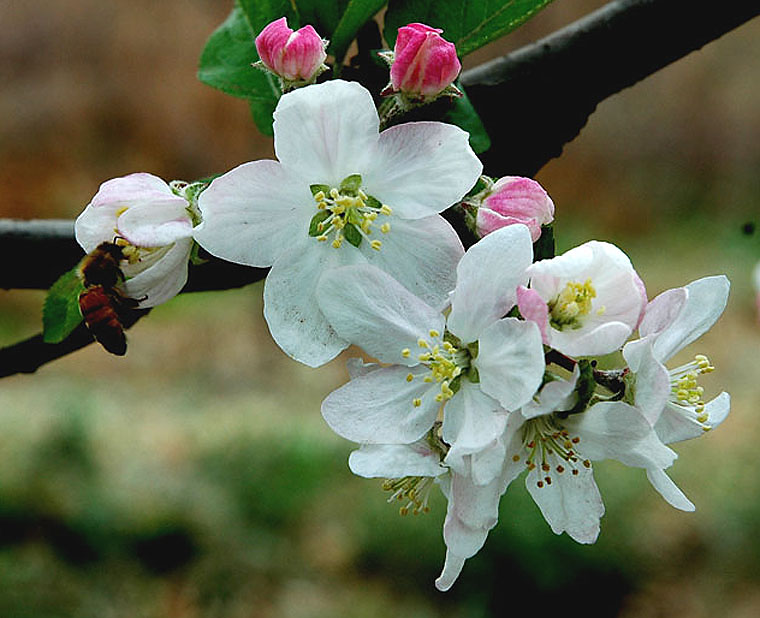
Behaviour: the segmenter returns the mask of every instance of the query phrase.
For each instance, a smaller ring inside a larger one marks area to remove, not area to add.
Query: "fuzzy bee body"
[[[85,288],[79,297],[79,306],[85,323],[96,340],[110,353],[121,356],[125,354],[127,345],[121,318],[123,312],[137,307],[138,301],[123,296],[114,287],[125,279],[119,264],[124,257],[122,245],[104,241],[82,260],[79,271]]]

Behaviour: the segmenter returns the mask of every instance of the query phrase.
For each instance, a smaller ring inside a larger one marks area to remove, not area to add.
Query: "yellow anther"
[[[343,237],[336,237],[336,239],[334,239],[332,243],[332,247],[337,249],[341,247],[342,243]]]
[[[414,407],[420,407],[422,402],[420,398],[415,398],[414,400],[413,398],[413,403]]]
[[[409,373],[406,377],[406,381],[408,382],[412,382],[414,377],[413,374]]]
[[[115,215],[117,218],[122,214],[127,211],[129,207],[127,206],[123,206],[123,207],[117,210],[115,214]]]
[[[318,202],[322,202],[325,200],[326,196],[324,192],[325,191],[320,190],[314,195],[314,199]]]
[[[330,195],[334,200],[338,200],[336,199],[339,198],[340,194],[337,188],[331,188],[330,191]]]
[[[419,338],[417,342],[417,345],[422,348],[429,348],[429,344],[428,343],[425,339]]]
[[[423,361],[423,362],[426,361],[430,360],[432,357],[430,353],[423,353],[418,356],[418,360]]]
[[[391,227],[389,223],[384,223],[380,228],[382,233],[386,234],[390,231]]]
[[[409,358],[411,353],[410,349],[409,348],[405,348],[401,351],[402,357],[407,358]]]
[[[603,316],[606,312],[606,306],[602,305],[596,312],[597,315],[599,316]]]
[[[325,235],[321,235],[316,237],[319,242],[323,242],[327,241],[327,236]]]
[[[434,338],[439,337],[440,335],[439,331],[435,330],[436,329],[432,329],[429,331],[429,335]]]
[[[392,208],[387,205],[383,204],[380,209],[380,213],[384,215],[388,216],[392,214]]]
[[[372,240],[370,244],[371,248],[378,251],[380,250],[382,246],[382,242],[379,240]]]
[[[423,380],[423,381],[427,383],[431,383],[433,382],[433,378],[430,376],[425,376]]]

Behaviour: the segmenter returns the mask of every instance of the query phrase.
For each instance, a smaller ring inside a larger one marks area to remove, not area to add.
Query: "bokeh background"
[[[352,477],[345,464],[351,445],[331,434],[319,416],[319,401],[346,378],[343,358],[315,371],[291,362],[271,342],[261,315],[260,284],[234,291],[184,295],[159,308],[129,332],[130,354],[120,360],[92,346],[29,375],[7,378],[0,385],[0,617],[368,618],[393,616],[471,618],[509,615],[525,605],[531,614],[643,617],[760,616],[760,423],[758,419],[760,340],[749,273],[760,256],[760,238],[750,224],[757,222],[760,193],[760,26],[757,19],[600,105],[581,135],[537,175],[556,202],[558,247],[563,250],[593,237],[624,247],[648,285],[650,296],[702,276],[726,272],[734,284],[729,305],[718,325],[683,357],[706,352],[718,370],[704,382],[709,392],[731,391],[733,412],[721,429],[682,446],[672,475],[698,507],[691,515],[673,510],[649,487],[643,473],[606,461],[594,467],[607,507],[598,544],[586,547],[552,533],[518,481],[502,500],[501,521],[478,556],[469,561],[455,589],[443,596],[431,586],[445,555],[440,531],[446,504],[438,498],[427,516],[401,518],[376,483]],[[245,105],[196,81],[197,58],[208,35],[227,15],[232,2],[217,0],[102,2],[98,0],[6,0],[0,4],[0,218],[75,218],[104,180],[138,170],[187,180],[230,169],[241,162],[272,155],[271,142],[257,134]],[[543,36],[604,3],[586,0],[558,0],[525,27],[467,59],[468,66]],[[43,291],[0,291],[0,345],[10,344],[39,331]]]

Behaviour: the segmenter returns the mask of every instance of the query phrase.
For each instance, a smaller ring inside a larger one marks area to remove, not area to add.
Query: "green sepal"
[[[331,187],[325,184],[311,184],[310,189],[313,196],[315,196],[321,191],[327,196],[329,194]]]
[[[328,210],[319,210],[312,218],[310,222],[308,235],[313,237],[318,236],[324,233],[324,229],[319,229],[319,224],[328,218],[332,213]]]
[[[553,225],[551,224],[541,226],[541,235],[537,241],[533,244],[534,261],[545,259],[549,259],[555,257],[555,243]]]
[[[43,308],[43,342],[48,343],[58,343],[63,341],[83,320],[79,304],[79,297],[85,288],[79,273],[78,265],[61,276],[51,287],[46,297]]]
[[[379,209],[378,210],[382,208],[382,204],[379,200],[372,196],[367,196],[367,201],[366,199],[365,204],[368,208],[377,209]]]
[[[343,233],[346,240],[355,247],[359,247],[363,239],[360,233],[356,227],[352,224],[348,224],[343,228]]]
[[[462,375],[460,374],[450,381],[448,385],[452,392],[456,394],[461,388],[461,383]],[[469,373],[468,376],[469,378]]]
[[[591,361],[587,359],[582,359],[578,361],[578,366],[580,370],[580,375],[576,383],[576,391],[578,398],[576,405],[570,411],[557,413],[559,416],[564,418],[568,415],[584,412],[588,406],[595,391],[597,383],[594,378],[594,368]]]
[[[207,263],[209,259],[201,257],[200,253],[201,247],[194,240],[192,245],[189,259],[191,264],[195,266],[201,265]]]
[[[348,176],[341,181],[340,188],[340,192],[346,195],[357,196],[358,191],[361,187],[362,179],[361,175],[357,174],[353,174]]]

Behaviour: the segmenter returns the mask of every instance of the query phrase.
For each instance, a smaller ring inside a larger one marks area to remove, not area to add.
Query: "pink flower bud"
[[[455,80],[461,69],[461,65],[457,57],[455,45],[440,37],[441,30],[418,23],[412,23],[399,29],[394,51],[394,59],[390,71],[393,90],[420,97],[432,97],[440,93]]]
[[[533,243],[541,236],[541,226],[553,221],[554,205],[551,199],[539,183],[531,179],[523,177],[508,176],[500,179],[493,185],[491,192],[483,201],[478,210],[476,222],[477,232],[481,237],[502,227],[518,223],[526,225],[530,231]]]
[[[315,77],[326,58],[326,43],[317,33],[311,25],[304,26],[295,32],[287,26],[287,18],[283,17],[266,26],[255,39],[256,48],[263,64],[274,73],[287,81],[310,81]]]

